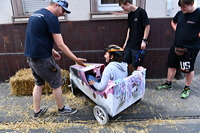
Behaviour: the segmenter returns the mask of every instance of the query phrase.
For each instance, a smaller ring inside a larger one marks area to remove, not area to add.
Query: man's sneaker
[[[41,107],[40,112],[36,113],[34,113],[34,115],[33,119],[36,119],[45,114],[48,109],[49,108],[44,107],[46,108],[42,108]]]
[[[189,97],[190,91],[190,89],[188,88],[184,88],[181,94],[181,98],[185,99],[185,98]]]
[[[163,84],[155,88],[158,90],[168,89],[172,89],[174,87],[172,85],[168,85],[167,82],[164,82]]]
[[[77,111],[77,109],[71,108],[65,106],[65,107],[63,111],[59,111],[58,109],[58,115],[62,115],[75,114]]]

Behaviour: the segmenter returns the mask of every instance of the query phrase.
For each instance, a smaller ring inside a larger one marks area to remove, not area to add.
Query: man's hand
[[[56,51],[53,49],[52,51],[52,55],[55,59],[56,60],[60,60],[61,58],[60,54]]]
[[[141,50],[147,49],[146,48],[146,43],[143,41],[142,40],[141,46]]]
[[[82,58],[77,58],[77,60],[75,62],[79,65],[80,65],[84,67],[86,67],[86,65],[82,62],[87,60]]]

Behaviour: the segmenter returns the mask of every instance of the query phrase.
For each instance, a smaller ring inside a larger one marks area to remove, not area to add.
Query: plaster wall
[[[149,18],[168,18],[173,17],[178,10],[180,10],[177,4],[178,2],[178,0],[172,0],[172,4],[171,13],[168,17],[166,14],[166,8],[167,0],[147,0],[146,3],[146,10],[148,14]],[[68,15],[68,20],[71,21],[79,21],[90,20],[90,0],[81,0],[81,2],[77,0],[68,0],[69,4],[69,9],[70,9],[72,13]],[[5,5],[0,7],[0,24],[7,24],[12,23],[12,19],[11,18],[13,15],[12,9],[11,2],[10,0],[0,0],[1,4],[1,5]]]
[[[10,0],[0,0],[1,5],[0,12],[0,24],[11,23],[12,23],[12,18],[10,17],[14,15],[13,14]]]
[[[146,5],[146,10],[149,18],[168,18],[172,17],[170,18],[174,17],[174,16],[177,12],[178,10],[179,12],[180,8],[178,5],[178,0],[171,0],[172,2],[171,6],[170,10],[171,8],[170,13],[171,11],[170,15],[166,15],[167,7],[167,1],[169,0],[147,0]]]

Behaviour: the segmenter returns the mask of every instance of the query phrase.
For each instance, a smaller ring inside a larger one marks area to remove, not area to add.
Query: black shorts
[[[141,65],[143,62],[145,54],[145,53],[144,49],[142,54],[141,52],[140,54],[141,50],[136,50],[126,47],[124,50],[124,55],[123,62],[126,62],[128,64],[132,64],[133,67],[136,67],[141,66]]]
[[[54,89],[55,89],[63,85],[63,82],[60,68],[56,63],[54,58],[53,57],[47,58],[32,58],[28,57],[27,59],[27,63],[28,63],[32,71],[32,73],[34,77],[36,85],[40,86],[44,85],[45,81]]]
[[[173,45],[170,49],[170,51],[168,55],[168,59],[167,66],[173,68],[180,68],[182,72],[187,73],[192,72],[190,71],[194,71],[194,67],[195,61],[199,51],[198,49],[188,49],[186,53],[184,55],[180,56],[176,55]]]

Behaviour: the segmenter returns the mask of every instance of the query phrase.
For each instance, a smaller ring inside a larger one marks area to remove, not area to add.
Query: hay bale
[[[9,79],[9,81],[11,89],[11,94],[14,95],[18,96],[27,95],[32,95],[32,92],[35,84],[33,76],[30,67],[29,69],[23,68],[25,69],[20,69],[16,74]],[[68,86],[70,83],[69,74],[70,73],[66,70],[61,69],[61,73],[63,78],[64,83],[62,87],[63,92],[67,92],[65,91],[70,88]],[[47,82],[46,81],[42,92],[44,94],[50,94],[52,93],[52,89],[51,88]]]

